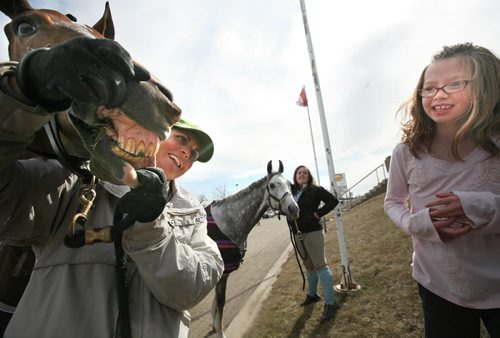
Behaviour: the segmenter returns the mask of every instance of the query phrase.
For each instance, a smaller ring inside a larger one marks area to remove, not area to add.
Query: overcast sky
[[[214,138],[215,154],[209,164],[197,163],[179,182],[192,192],[212,200],[217,189],[224,186],[229,194],[264,176],[268,160],[283,161],[286,175],[291,180],[295,166],[305,163],[316,175],[316,169],[306,108],[295,105],[302,87],[306,87],[321,184],[329,188],[330,178],[299,0],[150,0],[144,1],[110,0],[117,41],[173,91],[175,102],[183,109],[183,115],[204,128]],[[345,173],[348,186],[352,186],[384,161],[400,138],[399,119],[396,115],[398,107],[411,93],[423,68],[442,46],[468,41],[482,45],[500,54],[500,1],[486,0],[383,0],[319,1],[305,1],[321,89],[335,173]],[[77,16],[79,22],[93,25],[103,14],[104,0],[38,0],[32,2],[33,7],[54,9]],[[3,38],[0,45],[2,59],[7,60],[7,39]],[[369,189],[365,183],[353,191],[359,195]],[[0,22],[2,26],[9,20],[1,15]],[[367,185],[377,183],[374,177]]]

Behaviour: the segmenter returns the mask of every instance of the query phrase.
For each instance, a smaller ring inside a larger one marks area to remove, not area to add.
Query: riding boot
[[[335,313],[339,308],[338,304],[334,303],[336,304],[324,304],[324,310],[320,320],[320,323],[324,323],[324,322],[328,321],[333,318]]]
[[[305,299],[300,305],[301,306],[306,306],[317,302],[321,300],[321,297],[317,294],[313,295],[313,296],[306,294],[306,298]]]
[[[318,302],[321,298],[317,293],[318,277],[317,273],[314,271],[307,271],[306,274],[308,286],[308,292],[307,292],[305,300],[300,305],[300,306],[304,306]]]
[[[324,300],[325,304],[333,305],[335,302],[333,286],[333,275],[329,267],[326,267],[317,273],[323,289],[324,295]]]

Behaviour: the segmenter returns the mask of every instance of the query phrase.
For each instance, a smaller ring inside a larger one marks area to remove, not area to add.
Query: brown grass
[[[321,302],[309,307],[303,308],[299,306],[305,295],[302,289],[302,280],[295,256],[291,255],[283,267],[273,287],[270,296],[264,303],[260,314],[244,338],[264,337],[423,337],[423,327],[422,312],[416,285],[411,276],[411,256],[412,250],[411,239],[391,222],[384,213],[382,206],[384,195],[379,195],[344,213],[342,219],[349,257],[351,274],[355,281],[361,286],[360,290],[335,295],[341,307],[334,319],[329,322],[319,325],[319,321],[323,306]],[[334,217],[328,221],[326,237],[327,258],[337,284],[341,276],[341,263]]]
[[[424,337],[422,311],[416,283],[411,276],[411,263],[412,247],[411,238],[390,221],[383,211],[384,193],[371,199],[342,214],[342,220],[348,251],[351,275],[361,289],[350,292],[336,293],[337,301],[341,307],[335,318],[328,322],[320,325],[319,321],[323,308],[322,302],[305,308],[299,306],[306,294],[302,291],[302,279],[294,253],[290,256],[279,274],[268,299],[264,302],[261,312],[244,338],[315,337],[343,338],[354,337],[358,338],[373,337],[389,338]],[[329,265],[333,272],[336,284],[340,281],[342,267],[334,215],[328,215],[327,230],[325,244]],[[481,322],[481,337],[489,337],[484,326]],[[323,295],[320,287],[319,294]]]

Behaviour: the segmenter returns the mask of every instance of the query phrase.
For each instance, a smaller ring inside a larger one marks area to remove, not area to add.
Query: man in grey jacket
[[[57,160],[44,157],[32,157],[26,160],[26,150],[35,135],[48,120],[47,105],[66,110],[68,99],[93,100],[97,89],[90,86],[104,82],[109,85],[107,93],[99,98],[99,104],[117,106],[115,91],[121,90],[115,74],[122,71],[108,62],[109,69],[100,67],[95,76],[100,80],[76,89],[77,95],[64,87],[75,85],[69,81],[62,81],[53,86],[55,75],[45,69],[46,77],[30,81],[36,72],[37,58],[29,65],[9,66],[7,71],[0,73],[0,241],[18,245],[31,245],[36,255],[36,262],[30,281],[5,333],[5,337],[116,337],[120,334],[118,314],[117,283],[115,272],[115,253],[112,244],[102,242],[73,249],[63,244],[68,225],[80,209],[81,179]],[[187,337],[190,318],[187,310],[202,300],[216,284],[223,272],[223,263],[216,244],[207,236],[205,211],[197,199],[175,184],[175,179],[190,169],[194,161],[208,162],[213,155],[213,143],[209,136],[198,127],[181,119],[172,129],[170,136],[160,143],[155,166],[162,168],[148,171],[146,176],[139,171],[138,187],[129,187],[101,181],[94,186],[95,198],[93,208],[88,212],[86,224],[91,227],[100,228],[114,223],[113,217],[116,206],[140,219],[123,232],[122,244],[126,255],[126,280],[132,337]],[[66,55],[72,63],[82,62],[90,67],[95,67],[95,60],[78,59],[78,54]],[[150,208],[146,201],[160,211],[154,218],[144,216],[144,210]],[[153,185],[155,194],[151,195],[141,187],[144,177]],[[59,57],[67,53],[65,49],[54,47]],[[120,53],[117,58],[128,58],[128,53]],[[104,77],[114,71],[111,81]],[[104,56],[97,53],[91,57],[99,58]]]

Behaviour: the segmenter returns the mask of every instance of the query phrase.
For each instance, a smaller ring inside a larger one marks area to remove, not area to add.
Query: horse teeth
[[[146,146],[144,142],[145,141],[140,141],[135,150],[134,154],[139,155],[143,155],[146,151]]]
[[[126,143],[125,148],[126,151],[133,154],[135,153],[135,149],[136,145],[135,139],[131,138],[129,138]]]
[[[145,155],[146,156],[148,157],[156,155],[155,154],[155,148],[153,144],[154,143],[149,143],[146,150]]]

